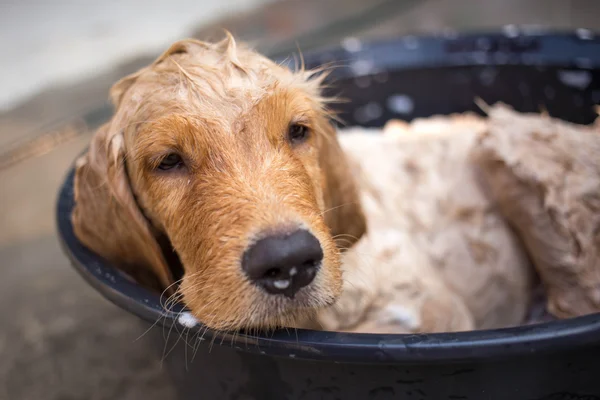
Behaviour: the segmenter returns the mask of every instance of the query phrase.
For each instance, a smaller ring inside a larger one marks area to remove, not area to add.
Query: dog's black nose
[[[269,294],[282,294],[291,298],[303,287],[312,282],[323,258],[323,252],[319,242],[316,237],[306,230],[298,230],[290,234],[270,236],[259,240],[245,252],[242,262],[242,268],[250,279],[264,288]]]

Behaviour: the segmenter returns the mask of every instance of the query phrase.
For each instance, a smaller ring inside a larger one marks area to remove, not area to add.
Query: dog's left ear
[[[366,221],[361,204],[358,189],[352,174],[349,162],[338,141],[336,129],[328,119],[324,118],[319,122],[320,156],[319,164],[324,175],[324,188],[323,188],[325,208],[324,218],[326,223],[329,227],[339,249],[349,248],[363,236],[367,229]]]

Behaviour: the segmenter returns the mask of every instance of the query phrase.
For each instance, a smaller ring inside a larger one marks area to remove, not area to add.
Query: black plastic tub
[[[70,217],[73,205],[72,170],[60,191],[57,210],[59,235],[74,266],[92,286],[112,302],[157,327],[149,331],[157,337],[156,353],[163,354],[165,334],[170,331],[167,347],[174,346],[165,362],[184,399],[343,399],[477,399],[518,400],[600,399],[600,314],[568,320],[506,329],[443,334],[395,335],[344,334],[314,331],[282,331],[258,337],[211,332],[198,325],[192,326],[182,307],[167,315],[161,308],[159,296],[129,281],[78,242],[73,233]],[[306,55],[309,67],[333,61],[342,66],[332,74],[333,91],[351,101],[337,106],[348,125],[380,126],[391,118],[410,119],[454,112],[479,111],[473,99],[479,98],[488,103],[503,101],[524,112],[546,111],[556,117],[583,124],[591,123],[596,115],[593,107],[600,102],[600,40],[587,30],[558,34],[522,34],[510,29],[501,34],[434,37],[407,37],[384,42],[364,43],[351,39],[338,48]]]

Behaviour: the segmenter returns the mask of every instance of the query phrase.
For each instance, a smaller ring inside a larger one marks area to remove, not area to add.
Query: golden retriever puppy
[[[293,72],[240,45],[230,36],[216,44],[187,40],[175,43],[151,65],[117,82],[110,92],[116,110],[112,119],[97,131],[86,154],[76,162],[75,194],[76,206],[72,217],[76,234],[85,245],[145,285],[178,294],[196,318],[212,329],[267,328],[294,324],[311,316],[315,310],[333,303],[342,291],[340,251],[361,237],[367,228],[357,193],[321,91],[322,75],[314,71]],[[182,266],[181,280],[172,266]]]

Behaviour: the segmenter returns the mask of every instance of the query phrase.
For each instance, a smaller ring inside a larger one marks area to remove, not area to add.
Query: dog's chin
[[[260,305],[249,317],[247,321],[248,327],[252,329],[270,329],[302,326],[304,322],[313,318],[320,309],[330,306],[335,302],[336,298],[332,295],[318,295],[318,291],[313,288],[308,287],[298,292],[292,299],[281,295],[265,295],[258,299]]]
[[[221,331],[246,331],[253,334],[260,332],[270,331],[282,328],[301,328],[307,326],[308,321],[313,321],[318,310],[332,305],[337,298],[332,294],[322,295],[320,291],[309,286],[300,290],[292,299],[282,295],[271,295],[267,293],[255,293],[249,307],[243,307],[244,311],[238,315],[230,315],[222,321],[203,322],[210,329]]]

